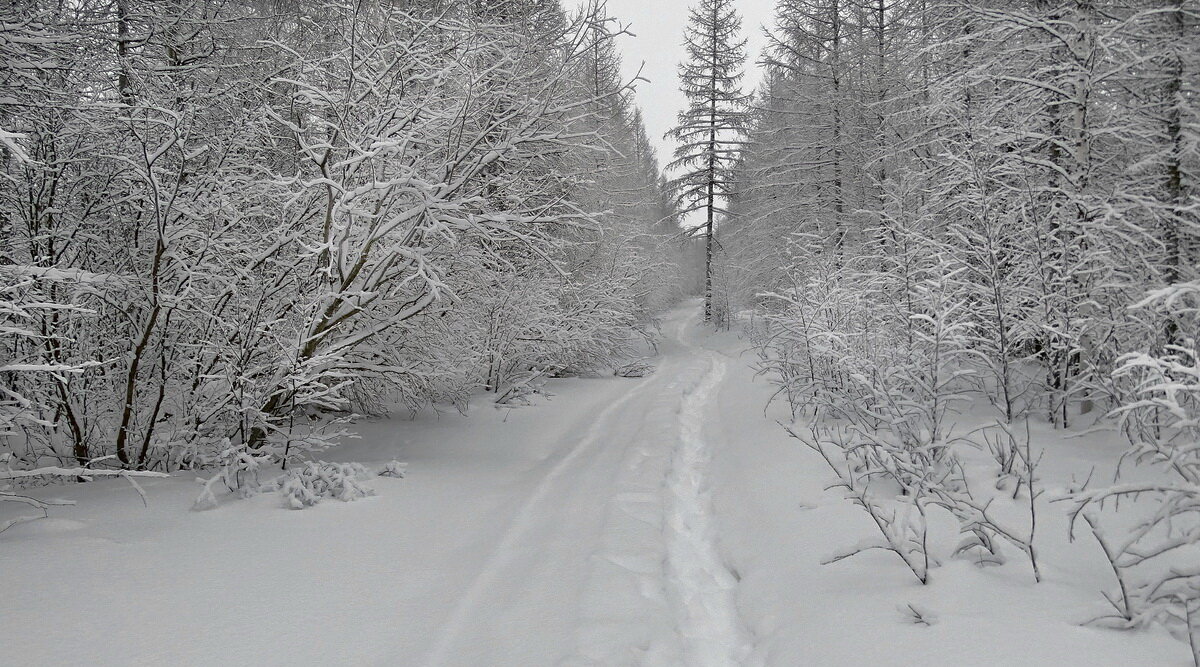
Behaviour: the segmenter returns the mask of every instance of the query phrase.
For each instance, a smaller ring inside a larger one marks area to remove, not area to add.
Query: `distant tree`
[[[738,40],[742,21],[734,9],[732,0],[701,0],[691,9],[685,35],[688,60],[680,65],[681,87],[688,100],[688,107],[679,113],[677,125],[667,134],[679,142],[668,169],[680,172],[671,183],[683,215],[700,210],[706,211],[706,221],[702,227],[705,240],[705,321],[711,321],[713,314],[713,278],[714,224],[716,212],[725,214],[726,210],[719,202],[728,198],[734,186],[734,168],[741,145],[746,118],[747,96],[742,93],[740,86],[745,60],[745,39]]]

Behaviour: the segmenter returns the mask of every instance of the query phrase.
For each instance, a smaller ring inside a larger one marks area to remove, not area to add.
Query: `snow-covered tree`
[[[733,172],[745,125],[747,99],[740,86],[745,60],[745,40],[740,37],[741,20],[731,0],[700,0],[689,12],[685,43],[688,59],[680,65],[681,86],[688,102],[687,108],[679,112],[677,124],[668,134],[678,142],[669,170],[678,172],[671,185],[681,206],[681,216],[704,210],[705,220],[699,228],[705,237],[705,322],[713,319],[713,276],[714,232],[717,217],[729,214],[725,204],[733,189]]]

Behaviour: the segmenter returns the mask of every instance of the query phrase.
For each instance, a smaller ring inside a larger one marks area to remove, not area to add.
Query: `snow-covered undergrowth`
[[[281,471],[271,464],[271,458],[266,455],[259,455],[242,447],[230,446],[215,475],[208,478],[198,478],[202,489],[191,507],[196,510],[208,510],[218,507],[223,495],[246,498],[265,492],[276,492],[282,497],[284,505],[295,510],[314,506],[326,498],[348,502],[374,495],[374,490],[366,481],[375,475],[359,462],[329,462],[317,460],[293,461],[290,467]],[[403,478],[408,464],[393,460],[384,464],[379,471],[378,476]]]
[[[864,289],[853,271],[795,273],[796,288],[766,297],[756,337],[760,368],[778,388],[774,395],[790,413],[781,422],[789,435],[819,456],[845,498],[871,521],[870,538],[849,541],[825,561],[830,564],[877,551],[892,554],[923,585],[937,578],[936,569],[954,557],[979,566],[999,565],[1018,555],[1035,583],[1045,582],[1045,543],[1064,536],[1046,536],[1047,520],[1067,520],[1066,540],[1091,546],[1110,572],[1091,584],[1110,609],[1089,609],[1091,621],[1122,628],[1164,627],[1195,652],[1200,645],[1200,512],[1197,506],[1194,433],[1194,343],[1167,345],[1165,354],[1130,354],[1114,372],[1106,402],[1116,408],[1106,417],[1090,399],[1057,404],[1052,392],[1040,392],[1031,379],[1041,367],[1029,360],[1022,371],[1004,352],[994,353],[1008,364],[995,364],[981,342],[988,330],[956,294],[955,271],[934,265],[909,284],[903,302],[887,290]],[[1051,470],[1042,462],[1072,441],[1119,443],[1123,436],[1133,447],[1122,456],[1097,456],[1070,470]],[[948,519],[958,535],[938,538],[935,523]],[[1165,315],[1186,320],[1191,311],[1176,303]],[[1101,396],[1094,380],[1083,395]],[[1038,419],[1048,407],[1051,424]]]
[[[1036,584],[1028,557],[1020,547],[1004,539],[991,540],[995,556],[979,548],[962,550],[967,541],[961,514],[935,502],[923,501],[924,517],[896,481],[879,478],[868,495],[897,536],[909,535],[905,526],[923,525],[924,546],[898,540],[911,553],[925,551],[929,558],[928,582],[922,585],[905,561],[879,546],[884,537],[876,518],[859,506],[818,453],[787,434],[776,422],[793,422],[788,404],[776,401],[763,417],[763,406],[778,388],[756,376],[748,362],[730,366],[730,377],[716,398],[723,415],[758,413],[759,417],[717,421],[716,437],[728,445],[715,450],[712,471],[721,550],[740,577],[737,600],[759,651],[771,665],[817,664],[824,665],[902,664],[917,656],[924,665],[1189,665],[1189,647],[1157,626],[1121,633],[1087,623],[1106,608],[1096,592],[1113,587],[1112,570],[1091,539],[1070,540],[1068,506],[1054,502],[1094,471],[1095,478],[1110,475],[1125,446],[1115,433],[1072,435],[1035,422],[1029,428],[1034,449],[1037,526],[1033,541],[1042,580]],[[1004,525],[1029,529],[1029,500],[1024,485],[1015,500],[1012,481],[997,480],[1001,467],[989,449],[962,444],[955,466],[988,515]],[[995,422],[986,409],[966,405],[953,420],[956,433]],[[731,352],[745,349],[734,333],[712,337],[706,345]],[[852,551],[863,551],[852,558],[838,558]],[[1022,444],[1024,430],[1013,433]],[[808,422],[800,417],[793,429]]]
[[[677,297],[684,273],[672,238],[678,231],[614,44],[620,32],[599,4],[568,15],[556,2],[536,2],[516,12],[424,2],[385,5],[303,0],[272,8],[251,3],[170,3],[130,0],[112,17],[106,7],[31,0],[0,28],[0,62],[53,64],[60,77],[0,80],[0,451],[15,470],[50,466],[163,471],[216,469],[232,490],[257,467],[313,458],[338,437],[322,430],[339,415],[416,411],[436,404],[461,409],[469,396],[485,387],[510,405],[526,401],[547,374],[597,372],[640,353],[653,335],[655,313]],[[114,49],[86,48],[114,31],[162,36],[177,31],[182,43]],[[305,24],[313,15],[330,26],[316,58]]]
[[[292,468],[288,473],[279,477],[274,483],[287,506],[293,509],[300,509],[315,505],[325,498],[333,498],[343,501],[352,501],[374,495],[374,490],[364,482],[371,476],[363,465],[356,463],[328,463],[320,461],[309,461],[300,466]]]

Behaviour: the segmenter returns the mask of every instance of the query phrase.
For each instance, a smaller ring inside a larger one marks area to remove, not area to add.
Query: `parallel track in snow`
[[[542,517],[546,503],[554,502],[555,490],[561,495],[560,483],[570,486],[571,481],[563,476],[569,471],[578,471],[581,462],[597,448],[603,446],[611,429],[610,422],[619,411],[644,390],[654,378],[652,376],[643,380],[629,392],[600,411],[580,439],[551,469],[539,482],[531,494],[525,500],[505,530],[502,538],[464,593],[458,599],[448,619],[442,626],[423,663],[427,665],[444,665],[456,662],[456,648],[470,629],[470,621],[488,606],[487,592],[498,584],[520,557],[521,546],[528,541],[532,528]]]

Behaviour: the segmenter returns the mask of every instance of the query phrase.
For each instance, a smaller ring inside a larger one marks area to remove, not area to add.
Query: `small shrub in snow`
[[[378,476],[398,478],[403,478],[405,475],[407,467],[407,463],[401,462],[396,460],[392,460],[386,464],[379,474]]]
[[[646,359],[638,359],[614,368],[614,375],[619,377],[634,378],[638,378],[645,377],[653,373],[656,369],[655,365]]]
[[[359,463],[331,463],[319,461],[308,461],[274,481],[287,506],[293,509],[301,509],[317,504],[324,498],[333,498],[343,501],[351,501],[373,495],[375,491],[363,483],[371,474]]]
[[[996,516],[991,510],[993,499],[981,501],[972,496],[969,489],[959,492],[936,487],[931,489],[931,502],[947,510],[958,519],[963,539],[955,552],[959,555],[971,554],[973,559],[982,564],[1000,564],[1005,561],[996,547],[998,542],[1003,541],[1021,550],[1029,561],[1035,582],[1042,581],[1037,552],[1034,547],[1034,537],[1036,529],[1036,501],[1039,494],[1033,494],[1028,502],[1029,520],[1027,525],[1022,523],[1015,525]]]
[[[244,497],[254,494],[260,485],[259,476],[262,469],[271,462],[272,456],[268,453],[252,449],[243,444],[233,445],[225,438],[224,447],[212,463],[216,465],[217,471],[211,478],[197,478],[203,487],[193,506],[193,510],[205,510],[215,508],[219,502],[216,496],[216,491],[220,485],[224,485],[228,490]]]
[[[936,623],[938,619],[937,614],[922,606],[910,603],[897,607],[904,619],[904,620],[912,624],[928,627]]]
[[[960,528],[961,539],[954,551],[955,556],[972,562],[981,567],[1003,565],[1007,560],[1000,551],[988,532],[965,527]]]
[[[926,542],[927,533],[926,508],[930,505],[943,508],[958,520],[962,538],[954,555],[968,558],[982,565],[1004,563],[997,544],[1005,542],[1020,549],[1028,559],[1035,581],[1041,581],[1041,576],[1034,541],[1037,522],[1036,501],[1040,494],[1032,480],[1036,465],[1026,437],[1019,456],[1023,462],[1017,484],[1028,489],[1028,523],[1001,519],[993,505],[996,499],[974,495],[961,466],[947,446],[939,456],[913,456],[869,438],[862,444],[862,431],[815,422],[806,431],[787,428],[788,433],[820,455],[840,480],[836,485],[846,490],[846,497],[868,514],[879,531],[879,539],[866,541],[837,554],[826,562],[834,562],[870,550],[882,550],[896,553],[919,581],[926,584],[931,561]],[[898,485],[903,494],[893,500],[873,490],[873,486],[887,480]]]
[[[840,481],[832,486],[843,488],[846,497],[868,514],[878,530],[878,538],[865,540],[826,559],[823,564],[830,564],[872,550],[888,551],[899,557],[922,585],[928,583],[930,564],[937,564],[930,556],[927,543],[927,523],[925,499],[914,495],[901,496],[896,502],[886,504],[873,496],[869,488],[871,477],[870,473],[857,473],[847,456],[846,431],[841,429],[821,429],[820,434],[814,426],[805,434],[784,426],[787,432],[820,455]]]
[[[550,368],[534,368],[529,370],[512,374],[510,383],[503,389],[499,391],[495,400],[496,405],[530,405],[533,395],[545,393],[543,389],[546,381],[558,369]]]
[[[1009,424],[998,422],[993,426],[979,430],[984,447],[997,466],[996,490],[1011,491],[1013,499],[1017,498],[1023,484],[1027,485],[1032,475],[1031,471],[1037,462],[1029,459],[1030,443],[1029,421],[1026,417],[1024,438],[1020,438],[1013,432]]]
[[[994,507],[999,499],[1001,506],[1010,499],[974,495],[965,474],[961,472],[953,484],[934,484],[922,490],[928,501],[950,512],[958,521],[962,539],[955,551],[955,555],[968,557],[981,565],[1002,564],[1005,560],[997,547],[1000,542],[1008,543],[1023,552],[1029,562],[1035,582],[1042,581],[1037,554],[1034,545],[1037,523],[1036,502],[1041,493],[1035,482],[1037,460],[1033,457],[1027,435],[1019,456],[1022,462],[1019,474],[1015,477],[1016,485],[1013,495],[1014,500],[1023,486],[1028,490],[1027,501],[1024,506],[1029,521],[1015,521],[1009,516],[1002,518]]]

